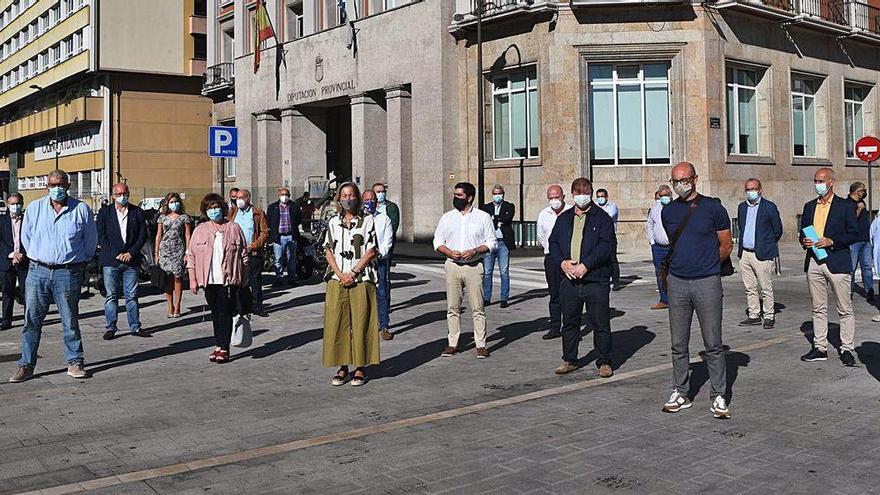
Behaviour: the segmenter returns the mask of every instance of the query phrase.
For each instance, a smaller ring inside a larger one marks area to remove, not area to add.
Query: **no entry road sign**
[[[856,143],[856,156],[861,160],[869,163],[878,160],[880,157],[880,139],[872,136],[865,136]]]

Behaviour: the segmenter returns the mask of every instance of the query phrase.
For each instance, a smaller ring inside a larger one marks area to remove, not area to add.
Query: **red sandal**
[[[217,354],[215,360],[216,363],[227,363],[229,360],[229,351],[221,350],[217,352]]]

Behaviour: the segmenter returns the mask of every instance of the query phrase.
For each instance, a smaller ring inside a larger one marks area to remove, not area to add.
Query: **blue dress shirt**
[[[760,205],[760,197],[754,205],[747,201],[746,203],[747,209],[747,215],[744,230],[741,234],[742,239],[741,240],[743,248],[750,250],[755,250],[755,232],[757,216]]]
[[[97,232],[94,217],[91,210],[85,203],[68,196],[62,209],[56,213],[49,197],[45,196],[30,204],[24,217],[21,235],[21,242],[28,254],[28,258],[49,265],[89,262],[94,256],[97,244]]]

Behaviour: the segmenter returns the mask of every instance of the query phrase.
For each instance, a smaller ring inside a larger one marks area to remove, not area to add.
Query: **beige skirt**
[[[323,366],[328,367],[351,365],[358,367],[379,364],[380,360],[378,318],[376,288],[371,282],[362,282],[350,288],[343,288],[338,281],[332,279],[327,282],[324,315],[323,353]]]

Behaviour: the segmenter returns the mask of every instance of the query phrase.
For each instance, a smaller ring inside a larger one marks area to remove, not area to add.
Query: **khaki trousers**
[[[853,351],[855,321],[850,291],[851,277],[849,273],[834,274],[830,272],[825,264],[818,264],[811,258],[807,274],[808,284],[812,302],[812,318],[814,334],[814,347],[821,351],[827,351],[828,341],[827,343],[828,320],[827,287],[830,285],[836,301],[840,324],[841,351]]]
[[[740,271],[746,292],[749,318],[759,318],[761,305],[763,299],[764,319],[774,320],[774,301],[772,279],[774,260],[759,261],[754,253],[744,250],[740,262]]]
[[[477,348],[486,348],[486,321],[483,303],[482,285],[484,274],[483,264],[478,262],[475,266],[459,265],[447,259],[445,263],[447,306],[448,346],[457,347],[461,331],[460,318],[462,310],[462,288],[466,291],[468,299],[472,312],[474,331],[474,338]]]

